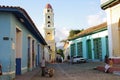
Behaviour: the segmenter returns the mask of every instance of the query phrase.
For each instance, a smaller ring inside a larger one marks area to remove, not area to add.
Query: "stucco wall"
[[[28,59],[28,37],[31,36],[31,40],[34,40],[34,53],[35,51],[34,55],[35,53],[34,58],[34,66],[30,67],[33,68],[35,68],[38,63],[36,62],[40,62],[40,55],[42,52],[40,51],[42,51],[40,47],[42,46],[42,45],[31,32],[27,29],[25,25],[24,25],[19,21],[18,20],[13,14],[7,13],[1,13],[0,11],[0,64],[2,64],[2,68],[3,74],[8,74],[9,71],[11,75],[12,74],[15,74],[16,68],[16,58],[20,57],[19,58],[21,59],[21,73],[23,73],[27,71]],[[17,56],[16,51],[16,28],[20,29],[22,34],[21,34],[22,36],[21,41],[22,39],[21,44],[22,49],[21,53],[19,53],[21,56]],[[40,45],[39,50],[38,52],[38,45]],[[39,60],[38,59],[37,55],[38,56],[39,56]],[[32,54],[31,57],[32,59]],[[38,54],[39,51],[39,55]],[[38,61],[36,61],[37,59]]]
[[[120,44],[119,46],[120,42],[120,14],[119,16],[120,12],[120,4],[119,4],[117,5],[116,5],[112,7],[106,9],[107,17],[108,28],[109,40],[109,45],[110,45],[109,49],[110,53],[110,57],[117,57],[115,58],[120,57]]]
[[[104,57],[106,55],[106,41],[105,41],[106,36],[108,36],[108,31],[107,30],[99,32],[93,34],[78,38],[74,40],[71,40],[71,44],[75,43],[75,49],[76,50],[75,53],[77,54],[75,56],[79,56],[77,55],[78,53],[77,53],[77,44],[78,42],[82,42],[82,52],[83,52],[83,57],[87,59],[88,53],[87,53],[87,47],[88,45],[87,45],[87,40],[91,40],[91,51],[92,51],[92,54],[91,55],[92,55],[92,60],[96,60],[94,59],[94,55],[95,53],[94,53],[94,43],[93,42],[94,39],[99,38],[101,39],[101,47],[103,48],[101,50],[102,50],[102,60],[104,60]],[[71,51],[71,50],[70,50]],[[71,52],[70,53],[71,53]]]
[[[11,38],[10,24],[11,26],[10,17],[11,15],[6,13],[2,14],[4,13],[0,13],[0,65],[1,63],[3,67],[2,68],[3,71],[8,71],[8,66],[9,68],[12,63],[10,62],[13,60],[11,60],[14,56],[10,55],[13,54],[14,55],[14,53],[10,53],[13,51],[11,50],[12,48],[11,42],[13,41],[11,41],[12,37]]]

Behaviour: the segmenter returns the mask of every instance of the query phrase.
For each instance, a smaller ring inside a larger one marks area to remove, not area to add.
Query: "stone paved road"
[[[106,73],[95,70],[92,69],[98,65],[103,65],[103,63],[91,62],[93,63],[89,63],[73,64],[64,63],[58,64],[50,64],[49,67],[53,67],[55,70],[55,75],[51,78],[47,77],[49,76],[43,77],[40,76],[40,71],[38,74],[37,72],[35,76],[30,79],[33,80],[120,80],[120,76],[109,73]]]

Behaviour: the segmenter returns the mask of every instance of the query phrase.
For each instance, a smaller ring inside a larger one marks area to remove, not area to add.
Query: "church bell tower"
[[[50,58],[51,62],[54,62],[56,58],[55,55],[56,50],[55,52],[56,49],[54,48],[56,48],[55,41],[55,34],[54,21],[54,15],[52,6],[49,4],[48,3],[45,7],[44,12],[44,34],[45,36],[44,37],[50,49],[51,49],[50,54]]]

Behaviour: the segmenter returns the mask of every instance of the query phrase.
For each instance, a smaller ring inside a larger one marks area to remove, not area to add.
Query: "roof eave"
[[[120,3],[120,0],[109,0],[105,2],[106,3],[101,4],[101,8],[104,10],[115,5]]]
[[[105,21],[105,23],[98,25],[94,27],[89,28],[89,29],[82,31],[84,32],[79,32],[81,33],[68,39],[69,41],[74,40],[78,38],[83,37],[89,35],[94,34],[98,32],[100,32],[106,30],[107,30],[107,23]],[[101,27],[100,28],[100,26],[101,26]],[[96,29],[96,27],[97,27],[97,28]],[[93,30],[90,30],[91,29]]]
[[[43,45],[47,45],[46,41],[44,39],[34,24],[31,19],[28,15],[25,10],[19,7],[4,7],[4,6],[0,8],[0,11],[5,12],[12,12],[18,19],[19,21],[21,17],[24,21],[24,22],[21,23],[27,26],[25,27],[31,31],[29,32],[32,32],[35,36]]]

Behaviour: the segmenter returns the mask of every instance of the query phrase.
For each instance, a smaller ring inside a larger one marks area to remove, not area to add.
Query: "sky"
[[[55,34],[55,38],[57,45],[57,46],[61,46],[64,44],[59,41],[66,39],[69,34],[70,29],[71,30],[75,30],[79,29],[79,30],[83,29],[87,29],[88,28],[102,23],[106,21],[106,15],[105,11],[100,8],[100,0],[0,0],[0,5],[11,6],[18,6],[24,9],[26,9],[25,10],[33,21],[36,26],[40,32],[43,36],[44,38],[44,33],[43,29],[44,19],[43,11],[47,3],[51,4],[52,8],[53,8],[54,16],[54,20]]]

